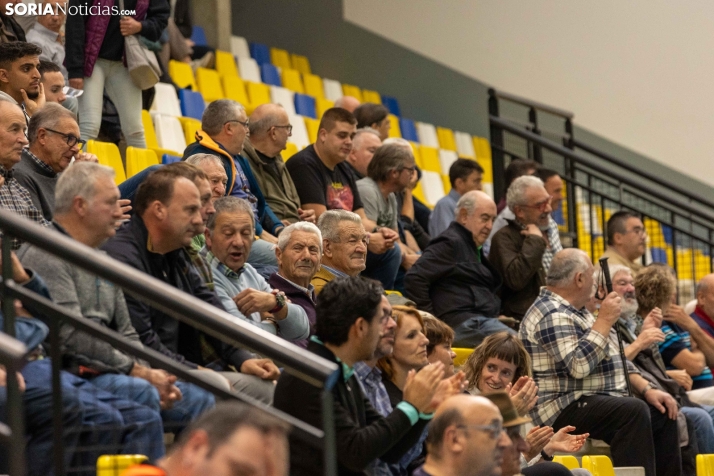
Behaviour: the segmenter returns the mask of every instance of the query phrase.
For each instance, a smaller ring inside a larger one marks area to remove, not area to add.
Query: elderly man
[[[439,363],[427,366],[407,381],[403,391],[403,400],[386,418],[378,414],[362,393],[353,368],[356,363],[373,358],[381,338],[394,326],[390,306],[380,285],[375,281],[357,277],[336,279],[328,284],[318,298],[316,332],[308,346],[308,350],[331,362],[338,363],[339,372],[332,390],[335,408],[335,438],[339,476],[362,474],[377,457],[389,463],[395,463],[417,442],[431,414],[441,401],[435,398],[443,373],[443,365]],[[322,419],[320,402],[322,390],[288,373],[284,373],[279,380],[275,392],[275,407],[311,425],[320,426]],[[322,451],[291,435],[291,474],[295,476],[324,474]]]
[[[483,396],[459,395],[446,400],[439,408],[429,426],[429,433],[426,441],[427,455],[425,464],[414,472],[414,476],[495,476],[500,475],[504,453],[512,444],[503,427],[503,419],[497,406]]]
[[[311,283],[318,294],[326,284],[338,277],[357,276],[365,269],[368,241],[368,235],[365,231],[359,215],[345,210],[331,210],[322,214],[317,224],[322,236],[323,251],[321,264],[321,268],[312,279]]]
[[[502,304],[501,313],[520,321],[537,296],[541,288],[545,283],[545,277],[553,254],[561,249],[559,239],[555,245],[549,232],[551,205],[551,198],[546,191],[541,180],[531,176],[523,176],[513,182],[507,191],[507,203],[515,218],[507,221],[507,225],[493,235],[489,259],[502,277],[504,284],[501,292]]]
[[[360,106],[361,102],[356,98],[352,96],[342,96],[335,101],[334,106],[340,108],[344,109],[352,113]]]
[[[80,332],[75,332],[71,326],[64,326],[59,334],[64,356],[63,362],[69,370],[91,381],[94,385],[123,398],[147,406],[158,413],[163,408],[162,415],[168,431],[186,425],[203,411],[213,406],[214,400],[211,394],[193,385],[180,382],[163,370],[153,369],[105,343]],[[96,248],[115,234],[115,223],[121,216],[118,187],[114,184],[114,170],[97,164],[83,163],[72,166],[57,183],[54,229],[92,248]],[[18,255],[25,264],[44,276],[54,301],[72,312],[119,332],[130,341],[140,344],[140,339],[132,325],[122,290],[99,279],[94,275],[60,258],[32,245],[25,245]]]
[[[473,190],[482,190],[482,179],[484,171],[482,167],[474,160],[459,158],[449,167],[449,178],[451,186],[451,191],[437,202],[431,215],[429,221],[429,234],[433,237],[437,236],[447,229],[455,217],[455,213],[456,203],[463,194]]]
[[[284,292],[272,289],[265,280],[246,260],[253,242],[252,230],[254,226],[253,215],[250,205],[244,200],[234,197],[222,197],[215,202],[216,213],[209,218],[206,228],[206,246],[201,252],[213,272],[215,289],[218,296],[226,311],[238,321],[248,322],[270,332],[291,341],[305,339],[309,334],[309,324],[305,310],[301,307],[288,301]],[[262,313],[270,313],[268,318]]]
[[[643,466],[647,476],[658,474],[681,474],[676,401],[668,394],[654,388],[640,375],[632,364],[628,364],[633,392],[647,402],[628,396],[624,370],[613,328],[621,314],[621,299],[614,291],[603,300],[597,319],[584,307],[594,295],[593,265],[583,250],[567,249],[555,254],[548,276],[547,283],[522,321],[518,335],[532,359],[533,377],[539,389],[538,405],[529,413],[535,424],[552,426],[555,431],[570,425],[610,444],[613,463],[617,466]]]
[[[292,179],[285,167],[284,160],[281,156],[281,152],[286,149],[288,139],[291,135],[292,129],[288,115],[284,108],[278,104],[265,104],[257,107],[250,116],[250,140],[246,139],[244,146],[244,153],[247,157],[260,187],[264,194],[267,203],[278,218],[286,225],[302,220],[315,222],[314,210],[303,210],[300,206],[300,200]]]
[[[193,168],[196,176],[202,176],[207,188],[208,184],[204,172],[186,164],[181,167],[164,166],[149,175],[139,188],[135,201],[135,215],[103,247],[112,257],[223,310],[223,306],[215,293],[209,290],[198,272],[193,266],[185,249],[203,225],[201,195],[193,180],[187,177],[185,167]],[[266,402],[272,401],[272,381],[280,372],[270,360],[257,359],[249,352],[229,346],[218,339],[202,335],[197,329],[181,324],[172,317],[128,294],[125,296],[132,322],[143,344],[194,369],[211,364],[214,369],[225,370],[230,364],[240,372],[223,371],[219,376],[206,371],[200,375],[213,379],[219,385],[225,385],[227,379],[235,390],[246,392]],[[204,338],[217,352],[219,359],[214,363],[206,360],[201,343]],[[206,194],[210,200],[210,190]]]
[[[605,252],[601,257],[605,257],[609,258],[609,264],[618,264],[626,266],[630,268],[635,277],[642,267],[641,259],[645,252],[647,234],[643,223],[641,219],[637,214],[627,211],[620,211],[613,214],[607,222],[607,248]]]
[[[304,309],[310,324],[310,335],[314,335],[314,328],[316,320],[315,300],[316,298],[315,289],[311,281],[320,268],[323,244],[321,231],[313,223],[299,222],[285,228],[279,238],[276,253],[279,265],[279,271],[270,276],[268,283],[272,288],[283,292],[290,301]],[[307,339],[294,342],[303,348],[307,348]]]
[[[501,284],[501,278],[489,261],[483,254],[481,247],[488,236],[496,213],[496,206],[492,199],[482,191],[471,191],[463,195],[457,203],[456,218],[442,234],[433,240],[420,259],[405,276],[406,295],[414,300],[419,308],[429,311],[452,327],[456,336],[453,344],[458,347],[475,347],[488,335],[503,331],[514,332],[497,319],[500,303],[497,292]]]
[[[185,162],[198,168],[204,172],[209,182],[211,192],[210,201],[212,205],[217,199],[223,197],[226,189],[227,177],[222,165],[221,159],[214,155],[199,153],[188,157]],[[208,218],[208,215],[202,214],[204,221],[204,225],[199,234],[194,237],[191,244],[191,249],[197,253],[205,246],[205,237],[204,233]],[[195,261],[196,257],[193,253],[191,258]],[[212,283],[212,276],[209,281]]]
[[[376,151],[382,144],[379,133],[373,129],[366,127],[357,129],[352,141],[353,142],[352,149],[345,163],[348,165],[356,180],[362,179],[367,176],[367,169]]]
[[[696,302],[696,306],[694,311],[691,316],[707,335],[714,338],[714,274],[708,274],[702,278],[697,287]]]

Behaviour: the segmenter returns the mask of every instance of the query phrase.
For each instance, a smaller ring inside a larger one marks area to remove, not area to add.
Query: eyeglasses
[[[462,429],[472,429],[480,431],[486,431],[492,439],[497,439],[501,434],[503,430],[503,424],[500,420],[495,420],[489,425],[468,425],[464,424],[460,425],[457,425],[457,428]]]
[[[54,130],[46,128],[45,130],[59,135],[65,138],[66,142],[69,147],[73,147],[78,144],[81,150],[87,142],[72,134],[67,134]]]
[[[247,129],[249,129],[249,120],[244,121],[246,122],[239,121],[241,120],[233,119],[235,120],[230,120],[225,122],[224,125],[232,122],[236,122],[242,125]]]
[[[402,167],[401,170],[408,170],[412,173],[417,169],[416,164],[415,166],[407,167]]]
[[[632,229],[625,232],[628,233],[633,233],[637,235],[637,236],[641,236],[646,235],[646,231],[644,228],[640,227],[636,227]]]
[[[552,195],[549,195],[548,198],[541,201],[533,205],[519,205],[520,207],[529,208],[533,208],[538,210],[541,212],[545,212],[552,199]]]
[[[276,125],[272,127],[279,128],[285,128],[287,131],[289,136],[291,134],[293,127],[293,126],[289,124],[290,125]]]

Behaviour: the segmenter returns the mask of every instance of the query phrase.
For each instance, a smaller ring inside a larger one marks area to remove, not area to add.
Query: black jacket
[[[204,361],[201,345],[201,333],[191,326],[181,323],[167,314],[146,304],[128,293],[124,293],[132,323],[144,345],[193,368],[199,366],[209,366],[215,370],[224,370],[225,364],[233,365],[238,371],[245,360],[255,357],[250,352],[232,347],[215,338],[205,335],[206,340],[221,358],[223,362],[213,363]],[[112,257],[193,296],[219,308],[225,310],[215,293],[207,288],[191,261],[186,251],[182,248],[163,255],[151,252],[147,249],[148,231],[141,217],[134,213],[130,221],[124,224],[117,232],[102,248]]]
[[[338,468],[338,476],[364,475],[368,464],[378,458],[388,463],[396,463],[419,439],[427,421],[421,419],[413,427],[408,417],[400,410],[395,410],[387,417],[382,417],[372,406],[362,392],[357,378],[354,374],[345,382],[340,364],[333,391]],[[281,376],[275,390],[274,407],[318,428],[322,429],[321,404],[321,389],[303,381],[285,371]],[[291,476],[312,476],[324,474],[322,452],[291,435],[290,440]],[[308,345],[308,350],[332,362],[337,362],[333,353],[322,345],[311,341]]]
[[[475,316],[497,317],[500,309],[500,300],[496,294],[501,284],[501,278],[474,243],[471,232],[455,221],[440,235],[433,239],[420,258],[405,276],[406,295],[415,301],[418,307],[433,313],[453,328]]]

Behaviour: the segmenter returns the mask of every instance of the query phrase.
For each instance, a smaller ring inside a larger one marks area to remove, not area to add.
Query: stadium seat
[[[247,40],[242,37],[233,35],[231,38],[231,52],[235,57],[240,58],[251,58],[250,52]]]
[[[470,134],[463,132],[459,132],[457,131],[453,134],[455,135],[456,149],[460,157],[475,159],[476,157],[473,144],[473,140]]]
[[[145,137],[147,147],[155,152],[157,156],[170,155],[181,155],[176,151],[160,148],[158,142],[151,114],[147,110],[142,110],[142,123],[144,127]]]
[[[323,83],[322,79],[318,76],[313,74],[307,74],[303,73],[303,79],[304,91],[305,93],[314,97],[317,99],[325,99],[325,95]]]
[[[224,76],[238,76],[237,64],[235,57],[232,53],[219,50],[216,50],[215,55],[215,68],[219,75]]]
[[[441,178],[444,191],[445,195],[449,193],[451,189],[451,184],[449,175],[447,175],[441,174]]]
[[[570,455],[557,455],[553,457],[553,462],[561,464],[570,470],[580,468],[580,465],[578,461],[574,456]]]
[[[270,86],[265,84],[252,82],[247,82],[247,92],[249,101],[252,109],[262,104],[267,104],[271,102],[270,95]]]
[[[196,132],[201,130],[201,121],[193,118],[185,117],[179,117],[178,119],[181,125],[186,144],[190,144],[196,141],[195,136]]]
[[[137,148],[130,146],[128,146],[126,150],[126,176],[129,178],[149,167],[153,165],[159,165],[159,160],[154,150]]]
[[[179,162],[183,159],[181,158],[183,157],[170,154],[163,154],[162,157],[162,164],[166,165],[167,164]]]
[[[346,84],[342,84],[342,91],[344,96],[351,96],[357,98],[361,102],[365,102],[363,98],[361,89],[357,86]]]
[[[308,58],[304,56],[295,54],[291,54],[291,60],[292,68],[296,70],[303,74],[311,74],[311,70],[310,63]]]
[[[205,103],[203,97],[200,92],[197,92],[186,89],[181,89],[179,92],[179,98],[181,102],[181,106],[182,116],[187,117],[192,117],[197,119],[201,119],[205,107]]]
[[[381,97],[379,93],[375,91],[364,89],[366,90],[362,90],[362,93],[363,101],[366,102],[377,104],[382,104],[382,102]]]
[[[287,141],[285,150],[282,151],[281,154],[283,161],[286,161],[298,152],[299,152],[299,149],[296,144]]]
[[[176,152],[172,155],[182,156],[186,146],[185,136],[181,125],[178,118],[174,117],[157,114],[153,114],[152,117],[159,147]]]
[[[423,169],[420,151],[420,147],[418,143],[410,142],[410,144],[415,160],[416,165],[421,169],[422,167]]]
[[[224,98],[224,92],[222,87],[219,73],[215,70],[203,68],[197,68],[196,73],[196,79],[199,91],[203,97],[204,101],[208,103]]]
[[[714,454],[698,454],[696,457],[696,472],[697,476],[714,476]]]
[[[290,117],[290,123],[293,127],[291,137],[288,138],[288,141],[294,143],[300,150],[307,146],[311,143],[309,139],[305,123],[303,117],[298,115],[294,115]]]
[[[287,68],[283,68],[281,71],[282,86],[292,91],[297,93],[304,94],[305,92],[302,80],[299,71],[292,69]]]
[[[197,92],[197,86],[192,68],[190,64],[174,60],[169,60],[169,74],[173,82],[180,88],[189,88]]]
[[[270,86],[271,103],[273,103],[282,105],[284,108],[290,117],[296,114],[294,102],[294,95],[296,94],[286,88],[274,86]]]
[[[316,106],[317,118],[320,120],[325,111],[333,107],[334,107],[334,101],[322,98],[316,100]]]
[[[343,96],[342,85],[338,81],[330,79],[323,78],[324,95],[327,100],[335,101]]]
[[[308,117],[304,117],[304,120],[309,142],[312,144],[316,142],[319,129],[319,125],[320,121]]]
[[[244,82],[239,76],[224,76],[222,79],[222,83],[226,98],[236,101],[245,107],[248,114],[252,113],[252,109],[246,91],[246,87]]]
[[[476,155],[476,160],[484,170],[484,172],[482,180],[484,192],[488,193],[493,198],[493,169],[491,152],[491,148],[488,139],[480,137],[473,137],[474,148]]]
[[[475,351],[471,348],[452,348],[452,350],[456,355],[453,361],[455,366],[459,367],[465,364],[470,355]]]
[[[422,145],[419,147],[421,159],[421,163],[420,167],[422,171],[427,170],[436,173],[440,175],[442,173],[438,150],[438,148]]]
[[[201,26],[193,25],[192,30],[191,40],[193,41],[195,45],[200,46],[208,46],[208,44],[204,30]]]
[[[148,457],[144,455],[102,455],[97,459],[96,468],[96,476],[119,476],[130,467],[147,461]]]
[[[451,165],[458,159],[458,155],[455,151],[449,150],[439,149],[439,158],[441,169],[441,174],[448,176]]]
[[[164,83],[158,83],[154,86],[155,90],[155,94],[153,102],[150,109],[153,112],[175,116],[180,116],[181,112],[180,105],[176,90],[172,85]]]
[[[417,133],[419,138],[419,142],[424,145],[433,147],[438,148],[439,144],[437,136],[436,129],[432,124],[426,123],[418,122],[416,123]]]
[[[269,85],[277,86],[281,86],[282,84],[278,70],[274,65],[267,63],[260,65],[260,67],[262,82]]]
[[[399,117],[401,116],[399,104],[396,98],[387,96],[382,96],[382,104],[388,108],[391,113]]]
[[[401,131],[398,117],[390,113],[388,117],[390,121],[389,138],[402,138]]]
[[[457,151],[454,133],[451,129],[441,127],[437,127],[437,136],[440,148],[451,151]]]
[[[295,110],[297,114],[311,118],[317,119],[316,104],[315,98],[311,96],[303,94],[295,93],[294,100]]]
[[[270,48],[270,53],[271,63],[275,66],[281,68],[291,68],[291,64],[289,54],[286,50],[281,49],[277,48]]]
[[[582,457],[582,468],[588,470],[594,476],[615,476],[615,472],[611,461],[607,456],[601,455],[587,455]]]
[[[126,180],[126,175],[118,147],[112,143],[101,142],[93,140],[89,140],[87,143],[87,152],[94,154],[98,157],[98,163],[111,167],[115,172],[115,180],[118,185]]]
[[[261,65],[266,64],[270,64],[270,52],[268,46],[262,43],[250,42],[249,47],[251,56],[257,63]]]
[[[421,202],[428,206],[430,206],[426,203],[426,199],[424,195],[424,191],[423,190],[421,181],[420,180],[412,191],[412,195],[416,198]],[[433,206],[429,207],[433,209]]]
[[[411,119],[400,118],[400,127],[403,138],[412,142],[419,142],[416,127],[414,123]]]
[[[441,175],[439,173],[423,169],[421,183],[423,188],[425,200],[428,205],[435,205],[439,200],[445,196]]]
[[[262,82],[261,78],[260,69],[257,63],[254,59],[250,58],[246,58],[238,57],[238,66],[240,77],[245,81],[258,82]]]

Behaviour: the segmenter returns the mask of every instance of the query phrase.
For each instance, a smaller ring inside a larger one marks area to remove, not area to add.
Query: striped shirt
[[[663,322],[661,328],[665,336],[665,340],[659,344],[659,350],[666,366],[668,370],[674,370],[677,368],[671,362],[678,354],[684,350],[692,350],[690,334],[675,324],[668,322]],[[693,382],[692,387],[693,390],[707,387],[711,387],[714,383],[712,373],[709,367],[705,366],[701,374],[692,377]]]

